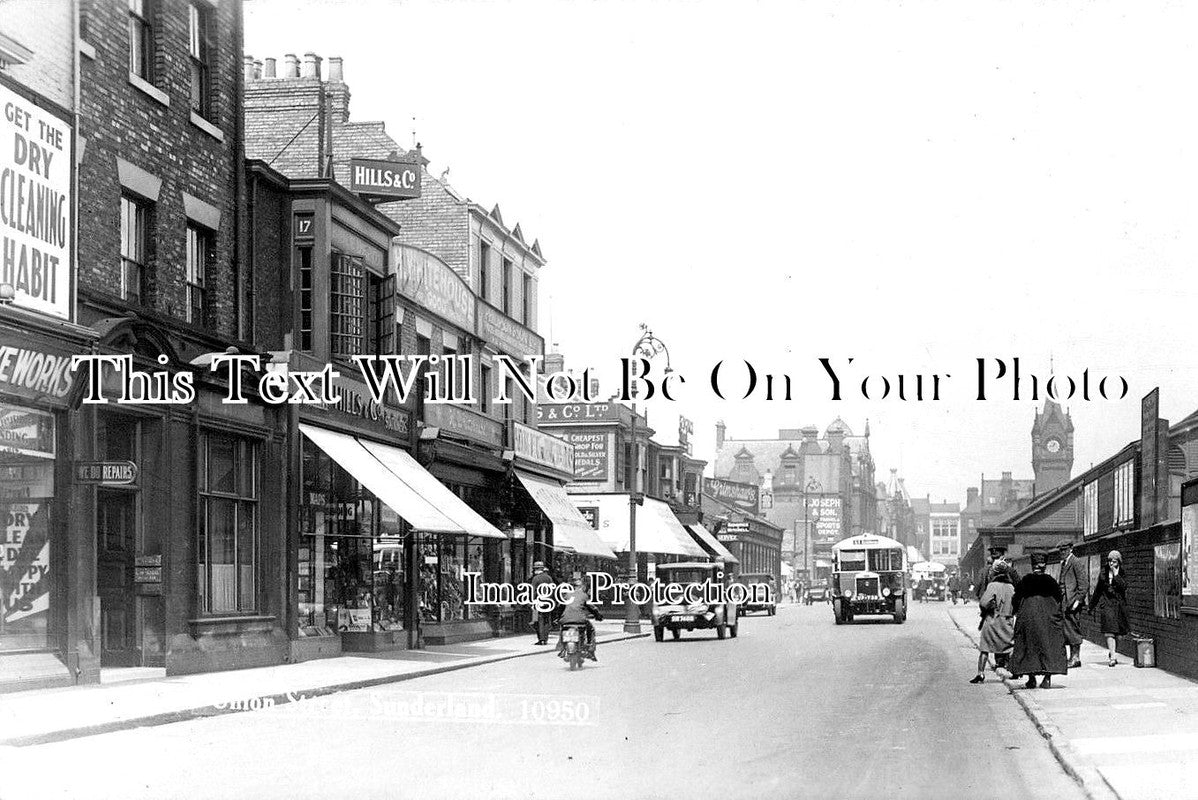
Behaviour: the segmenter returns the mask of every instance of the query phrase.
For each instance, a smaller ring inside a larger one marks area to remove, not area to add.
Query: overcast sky
[[[730,437],[773,436],[778,427],[826,426],[838,414],[859,434],[868,417],[880,481],[898,467],[913,494],[964,502],[965,487],[1006,470],[1030,478],[1031,373],[1064,375],[1125,376],[1131,388],[1125,401],[1067,401],[1076,425],[1076,473],[1139,435],[1139,398],[1161,385],[1163,416],[1176,422],[1198,407],[1192,336],[1198,212],[1195,97],[1198,8],[1187,3],[545,2],[322,2],[251,0],[246,3],[246,51],[258,58],[305,52],[344,57],[353,120],[382,120],[400,143],[422,142],[434,175],[449,167],[449,183],[540,242],[550,265],[542,272],[540,332],[578,369],[589,364],[608,372],[630,350],[644,321],[668,344],[673,367],[687,378],[677,402],[651,406],[650,423],[684,414],[695,422],[698,455],[713,454],[715,419],[725,419]],[[793,401],[716,399],[707,375],[718,360],[750,359],[760,372],[792,377]],[[861,377],[946,373],[939,403],[860,399]],[[1010,382],[994,384],[993,400],[977,402],[975,357],[1021,359],[1025,399],[1013,402]],[[819,356],[844,364],[844,401],[834,402]]]

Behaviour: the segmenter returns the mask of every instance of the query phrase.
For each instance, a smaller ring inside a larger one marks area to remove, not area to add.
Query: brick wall
[[[8,0],[0,5],[0,31],[34,53],[26,63],[12,65],[3,69],[4,73],[28,88],[65,108],[74,108],[73,77],[74,68],[75,28],[73,4],[68,2],[46,2],[42,0]]]
[[[152,241],[144,306],[184,324],[186,301],[186,217],[183,198],[185,192],[220,210],[219,230],[215,231],[208,271],[207,301],[211,312],[208,324],[193,326],[196,330],[231,338],[237,335],[234,273],[238,254],[235,219],[243,213],[239,176],[242,153],[237,133],[240,113],[241,62],[240,0],[213,5],[215,25],[210,122],[223,132],[223,142],[191,121],[188,40],[188,3],[183,0],[161,0],[155,4],[155,66],[152,84],[169,99],[169,107],[131,83],[128,69],[128,17],[125,3],[92,3],[88,17],[88,42],[95,47],[96,57],[81,60],[80,136],[87,141],[79,173],[79,297],[120,306],[120,238],[119,209],[122,187],[118,177],[118,157],[161,179],[161,191],[152,213]]]

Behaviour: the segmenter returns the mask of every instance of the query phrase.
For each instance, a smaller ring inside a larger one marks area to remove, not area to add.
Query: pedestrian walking
[[[949,578],[947,584],[947,588],[950,594],[953,605],[957,604],[960,595],[961,585],[961,581],[957,574],[953,573]]]
[[[978,684],[984,682],[984,673],[989,661],[990,654],[994,654],[995,670],[1006,665],[1012,649],[1014,636],[1013,605],[1014,588],[1011,583],[1009,573],[1005,568],[994,572],[993,579],[983,592],[979,600],[981,619],[979,623],[980,636],[978,646],[979,652],[976,676],[969,683]]]
[[[537,636],[536,645],[546,645],[551,625],[551,612],[542,612],[533,607],[533,620]],[[556,583],[547,570],[544,563],[536,560],[533,565],[533,576],[530,582],[535,600],[538,596],[539,591],[549,591],[539,589],[542,585],[547,584],[551,585]]]
[[[1063,630],[1069,649],[1069,668],[1081,667],[1080,654],[1083,637],[1080,622],[1081,612],[1087,604],[1090,593],[1088,570],[1072,552],[1073,545],[1071,541],[1066,540],[1059,543],[1058,548],[1061,558],[1058,579],[1063,595],[1061,610],[1063,615]]]
[[[1012,605],[1016,615],[1013,648],[1009,668],[1012,674],[1028,676],[1026,688],[1037,688],[1036,677],[1042,676],[1040,688],[1050,688],[1052,674],[1067,674],[1066,649],[1061,608],[1063,594],[1060,586],[1054,578],[1046,573],[1047,559],[1043,553],[1032,554],[1032,572],[1019,580],[1015,587]]]
[[[993,545],[988,550],[992,562],[984,569],[982,575],[982,580],[976,584],[976,592],[983,592],[992,580],[994,572],[999,568],[1000,564],[1006,571],[1012,583],[1017,584],[1020,577],[1013,564],[1006,560],[1006,547],[1002,545]]]
[[[1126,580],[1122,572],[1122,557],[1118,550],[1112,550],[1108,554],[1089,604],[1089,610],[1092,615],[1096,608],[1099,612],[1100,630],[1106,640],[1108,651],[1108,666],[1113,667],[1117,665],[1116,652],[1117,637],[1130,633],[1130,627],[1126,607]]]

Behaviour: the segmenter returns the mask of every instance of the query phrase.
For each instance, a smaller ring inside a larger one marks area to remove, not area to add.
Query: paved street
[[[673,796],[869,797],[1049,797],[1066,800],[1082,794],[1061,770],[1022,711],[999,683],[969,686],[974,653],[949,619],[944,604],[917,605],[903,627],[884,622],[836,627],[827,606],[783,607],[777,616],[744,618],[739,639],[722,641],[697,633],[677,643],[646,638],[604,646],[598,663],[573,674],[555,657],[530,657],[251,712],[35,746],[0,749],[0,796],[6,800],[52,797],[531,797]],[[449,721],[428,717],[455,713],[440,693],[454,693],[460,714],[486,715],[487,721]],[[414,705],[424,709],[425,720],[410,717]]]

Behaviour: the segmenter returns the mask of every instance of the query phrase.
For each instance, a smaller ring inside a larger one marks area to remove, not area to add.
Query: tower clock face
[[[1058,453],[1061,448],[1061,442],[1055,438],[1049,438],[1046,443],[1046,449],[1051,453]]]

